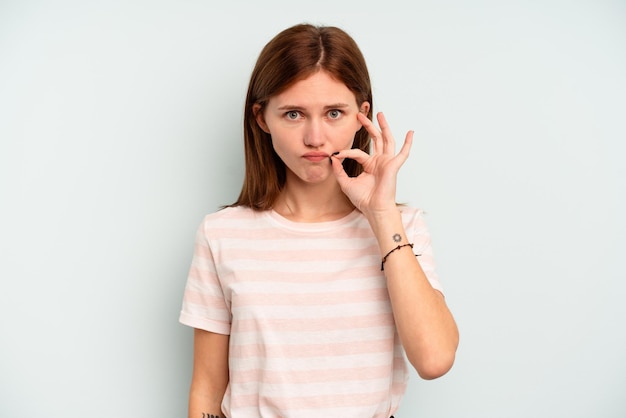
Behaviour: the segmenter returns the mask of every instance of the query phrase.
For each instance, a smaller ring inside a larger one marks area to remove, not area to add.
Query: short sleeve
[[[184,292],[182,307],[179,320],[182,324],[220,334],[230,334],[231,320],[229,305],[225,299],[219,277],[216,271],[213,255],[206,232],[206,218],[197,230],[194,248],[194,252]]]
[[[406,229],[410,242],[414,243],[413,251],[417,255],[417,259],[428,280],[433,288],[443,293],[443,288],[440,282],[436,269],[436,265],[432,246],[431,237],[424,218],[424,211],[417,209],[412,209],[413,213],[408,213],[409,217]]]

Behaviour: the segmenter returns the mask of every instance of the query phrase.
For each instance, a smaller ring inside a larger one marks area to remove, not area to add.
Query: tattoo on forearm
[[[220,415],[218,414],[210,414],[202,412],[202,418],[220,418]]]
[[[394,242],[399,243],[402,239],[400,234],[396,233],[397,234],[394,234],[392,238]]]

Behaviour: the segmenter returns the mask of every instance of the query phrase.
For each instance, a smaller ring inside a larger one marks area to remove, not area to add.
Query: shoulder
[[[399,205],[398,208],[402,216],[403,220],[408,221],[413,220],[424,217],[425,211],[420,208],[404,205]]]
[[[205,215],[203,222],[206,223],[217,223],[225,221],[241,219],[245,219],[253,217],[260,212],[255,211],[248,207],[242,206],[236,206],[234,207],[226,207],[215,212]]]
[[[414,231],[418,234],[428,234],[428,229],[427,225],[426,218],[427,213],[421,208],[408,206],[401,206],[399,207],[401,214],[403,223],[406,229]]]
[[[236,207],[227,207],[206,215],[201,222],[200,229],[206,234],[210,231],[214,231],[237,230],[253,228],[259,224],[259,220],[266,217],[266,212],[262,211],[257,211],[245,206],[238,206]]]

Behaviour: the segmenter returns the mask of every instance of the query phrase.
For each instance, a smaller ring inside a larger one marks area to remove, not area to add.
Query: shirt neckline
[[[339,219],[331,221],[315,222],[299,222],[290,220],[281,215],[273,209],[268,210],[265,215],[271,220],[269,221],[282,228],[302,232],[323,232],[331,230],[335,230],[340,227],[343,227],[355,221],[360,217],[361,213],[355,208],[351,212]]]

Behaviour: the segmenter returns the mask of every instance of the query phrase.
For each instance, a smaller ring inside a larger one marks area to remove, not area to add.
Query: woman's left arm
[[[420,376],[425,379],[432,379],[442,376],[452,367],[459,339],[457,326],[442,294],[431,286],[415,256],[410,246],[395,199],[397,173],[408,157],[414,132],[409,132],[399,153],[395,154],[395,142],[383,114],[379,112],[377,116],[380,127],[380,132],[368,118],[359,113],[358,119],[371,135],[374,149],[371,155],[356,149],[344,150],[331,158],[335,175],[343,191],[357,208],[366,216],[378,241],[381,257],[385,258],[384,271],[397,330],[408,358]],[[343,158],[352,158],[363,166],[363,173],[354,178],[348,177],[340,164]]]
[[[397,329],[408,358],[420,376],[425,379],[432,379],[442,376],[452,367],[454,360],[459,338],[457,326],[442,294],[431,286],[410,246],[396,247],[409,243],[402,222],[400,211],[396,209],[387,213],[377,213],[372,219],[368,218],[378,240],[382,258],[389,253],[384,263],[384,271]]]

